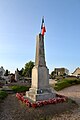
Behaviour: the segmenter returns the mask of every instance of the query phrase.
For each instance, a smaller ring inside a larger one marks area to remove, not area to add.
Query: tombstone
[[[15,81],[18,81],[19,79],[19,71],[17,67],[17,70],[15,72]]]
[[[41,32],[38,36],[37,34],[36,41],[36,52],[35,61],[35,65],[32,70],[32,80],[31,87],[27,93],[26,91],[26,97],[27,97],[34,101],[38,101],[51,99],[55,97],[56,95],[52,88],[50,88],[49,83],[49,70],[46,65],[45,57],[44,42],[44,35],[41,34]]]

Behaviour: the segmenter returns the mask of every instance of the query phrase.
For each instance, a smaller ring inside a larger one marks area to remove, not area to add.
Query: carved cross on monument
[[[36,52],[35,61],[35,65],[32,70],[32,82],[31,87],[27,93],[26,91],[26,96],[32,100],[35,101],[43,100],[47,100],[52,98],[55,97],[55,94],[51,88],[50,89],[49,82],[49,71],[46,65],[45,58],[44,43],[44,33],[46,30],[45,31],[45,26],[43,25],[44,21],[42,18],[42,25],[41,27],[42,31],[38,36],[37,34],[36,41]]]

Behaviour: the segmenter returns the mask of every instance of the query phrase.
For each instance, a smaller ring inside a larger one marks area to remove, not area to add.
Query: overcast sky
[[[29,60],[35,61],[35,57],[36,35],[40,33],[41,19],[43,15],[45,18],[45,22],[47,33],[46,31],[45,38],[45,44],[46,62],[50,72],[56,67],[63,67],[67,68],[72,72],[76,69],[74,68],[80,67],[80,17],[80,0],[0,0],[0,66],[2,66],[6,69],[8,69],[12,72],[14,72],[17,68],[22,69],[20,68],[24,67],[25,63],[31,61]]]

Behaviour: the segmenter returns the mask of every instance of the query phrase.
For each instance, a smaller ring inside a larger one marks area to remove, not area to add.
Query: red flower
[[[59,96],[57,99],[58,104],[59,103],[61,102],[61,98]]]
[[[44,105],[47,105],[48,103],[45,99],[43,102]]]
[[[31,107],[31,103],[30,102],[26,102],[26,105],[29,107]]]
[[[33,103],[30,105],[34,108],[38,107],[37,106],[37,103]]]
[[[44,106],[43,101],[38,101],[37,104],[37,106],[43,106],[43,104]]]

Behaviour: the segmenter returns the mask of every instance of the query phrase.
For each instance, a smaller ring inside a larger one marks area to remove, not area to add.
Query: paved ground
[[[40,119],[40,120],[45,120],[46,120],[46,116],[51,116],[51,119],[49,119],[50,120],[52,119],[53,120],[80,120],[80,85],[76,85],[78,86],[73,86],[65,89],[61,91],[59,91],[60,94],[64,94],[64,95],[68,96],[77,102],[79,106],[79,108],[78,108],[74,105],[72,106],[71,104],[65,103],[60,104],[62,103],[60,103],[56,105],[49,105],[39,108],[35,109],[31,108],[28,108],[23,104],[16,99],[15,94],[11,94],[5,99],[3,103],[0,104],[0,120],[39,120],[39,117],[40,118],[44,118],[45,119]],[[68,110],[73,109],[70,111]]]

